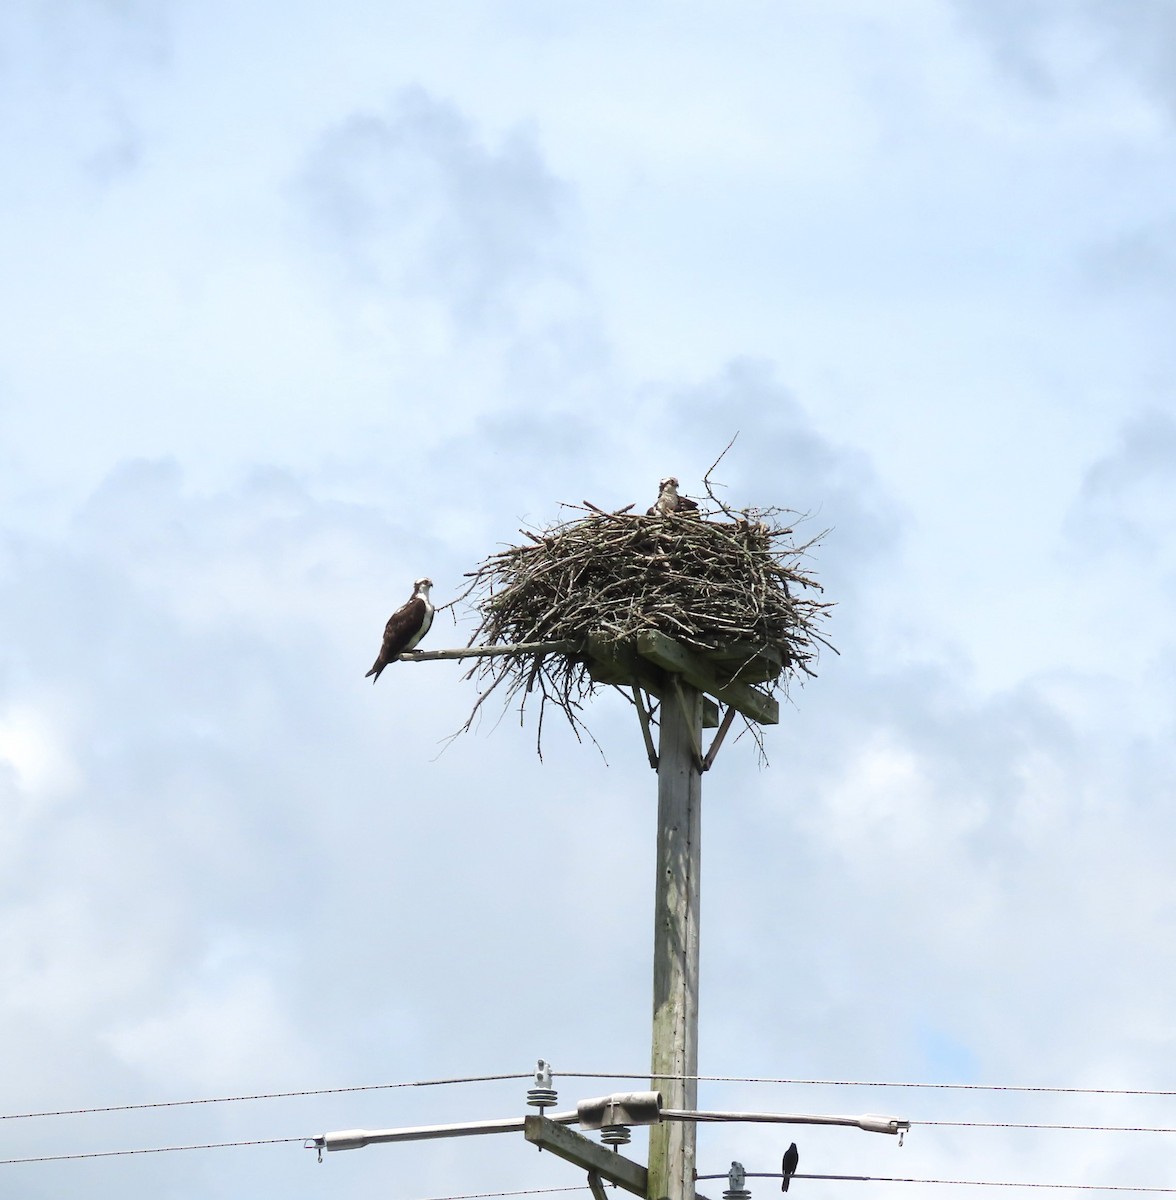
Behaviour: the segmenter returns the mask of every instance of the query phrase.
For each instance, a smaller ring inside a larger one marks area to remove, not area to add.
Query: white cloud
[[[45,714],[27,706],[17,706],[0,717],[0,762],[12,772],[18,790],[28,798],[41,799],[46,795],[70,790],[77,782],[77,768],[63,749],[63,740]]]
[[[116,1025],[103,1039],[117,1057],[132,1066],[156,1087],[196,1094],[230,1090],[255,1082],[263,1086],[275,1077],[276,1064],[309,1057],[303,1050],[304,1033],[293,1028],[273,982],[247,961],[238,961],[222,972],[213,970],[211,980],[203,979],[179,996],[171,1007],[139,1021]]]

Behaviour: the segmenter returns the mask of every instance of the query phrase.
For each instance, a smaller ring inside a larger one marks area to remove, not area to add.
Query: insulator
[[[731,1165],[728,1175],[729,1187],[723,1193],[723,1200],[750,1200],[751,1191],[744,1187],[745,1179],[745,1170],[741,1163],[734,1161]]]
[[[601,1141],[607,1145],[618,1146],[630,1144],[631,1139],[631,1132],[628,1126],[622,1125],[608,1125],[602,1127],[600,1131]]]
[[[527,1091],[527,1105],[539,1107],[541,1114],[544,1107],[554,1106],[557,1102],[558,1096],[556,1090],[552,1088],[552,1076],[549,1064],[540,1058],[538,1062],[534,1078],[535,1086]]]

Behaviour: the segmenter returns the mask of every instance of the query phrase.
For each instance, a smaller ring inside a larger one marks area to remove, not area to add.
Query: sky
[[[585,714],[599,749],[550,724],[538,758],[534,714],[494,709],[456,739],[478,693],[457,663],[400,664],[366,681],[386,618],[425,573],[446,605],[483,557],[569,515],[564,503],[647,506],[668,473],[697,497],[710,464],[732,504],[795,509],[832,608],[817,678],[791,689],[760,761],[749,738],[727,743],[704,781],[700,1065],[703,1108],[802,1113],[891,1113],[914,1123],[905,1143],[852,1130],[721,1125],[699,1132],[699,1172],[772,1171],[795,1135],[803,1173],[1173,1187],[1171,1135],[1009,1127],[1067,1124],[1176,1129],[1176,1096],[1106,1094],[1176,1091],[1171,995],[1176,984],[1176,540],[1176,8],[1164,0],[815,0],[611,3],[148,0],[10,0],[0,10],[0,1119],[0,1191],[14,1197],[390,1196],[397,1200],[584,1185],[580,1172],[512,1136],[374,1147],[316,1162],[300,1140],[324,1132],[519,1116],[537,1058],[554,1064],[560,1104],[639,1084],[649,1056],[656,783],[627,701],[602,689]],[[803,1195],[949,1196],[960,1187],[808,1182]],[[463,645],[474,619],[463,604],[438,614],[427,647]],[[60,1156],[226,1142],[266,1144],[97,1158]],[[294,1091],[297,1097],[79,1112]],[[491,1075],[519,1077],[432,1087],[382,1086]]]

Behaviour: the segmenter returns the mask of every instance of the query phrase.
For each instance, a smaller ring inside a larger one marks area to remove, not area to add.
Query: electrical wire
[[[1034,1183],[1012,1180],[925,1180],[897,1175],[803,1175],[798,1173],[792,1176],[796,1180],[834,1180],[847,1183],[935,1183],[941,1187],[964,1188],[1043,1188],[1066,1192],[1142,1192],[1167,1195],[1176,1194],[1176,1188],[1135,1187],[1127,1183]],[[777,1174],[765,1177],[779,1179],[781,1175]],[[752,1177],[750,1170],[747,1178]]]
[[[1161,1194],[1176,1194],[1176,1187],[982,1180],[797,1173],[791,1178],[846,1182],[879,1182],[950,1186],[986,1187]],[[146,1154],[284,1144],[312,1140],[304,1138],[275,1138],[228,1142],[195,1144],[108,1151],[85,1152],[63,1155],[50,1155],[0,1160],[0,1165],[9,1165],[118,1157]],[[547,1195],[588,1190],[584,1185],[554,1188],[549,1187],[493,1192],[471,1193],[433,1197],[427,1200],[501,1200],[505,1198],[532,1195]],[[746,1178],[782,1178],[778,1172],[746,1172]],[[721,1175],[704,1175],[696,1177],[699,1181],[726,1177]]]
[[[1176,1187],[987,1180],[796,1173],[791,1178],[843,1182],[880,1182],[948,1186],[986,1187],[1158,1194],[1176,1194]],[[284,1144],[312,1140],[304,1138],[274,1138],[242,1141],[181,1145],[110,1151],[85,1152],[62,1155],[49,1155],[0,1160],[0,1165],[10,1165],[118,1157],[147,1154]],[[494,1192],[468,1193],[427,1198],[427,1200],[502,1200],[506,1198],[531,1195],[546,1195],[588,1190],[584,1185],[554,1188],[547,1187]],[[746,1178],[782,1178],[778,1172],[746,1172]],[[696,1176],[698,1181],[725,1178],[724,1174]]]
[[[470,1193],[448,1196],[430,1197],[425,1200],[489,1200],[493,1198],[512,1197],[529,1195],[550,1194],[575,1191],[589,1191],[587,1184],[555,1188],[540,1188],[494,1192]]]
[[[803,1171],[798,1171],[787,1177],[793,1180],[835,1180],[842,1183],[932,1183],[949,1184],[954,1187],[983,1188],[1058,1188],[1075,1192],[1147,1192],[1176,1193],[1176,1188],[1144,1187],[1126,1183],[1035,1183],[1011,1180],[924,1180],[896,1175],[805,1175]],[[782,1180],[783,1176],[777,1171],[743,1171],[744,1180]],[[730,1177],[730,1172],[720,1175],[695,1175],[695,1182],[701,1183],[705,1180],[725,1180]]]
[[[843,1182],[877,1182],[948,1186],[1012,1188],[1147,1194],[1176,1194],[1176,1187],[1134,1185],[1088,1184],[936,1178],[797,1173],[791,1178]],[[58,1155],[45,1155],[0,1160],[0,1165],[12,1165],[97,1159],[174,1152],[302,1143],[307,1144],[314,1139],[299,1137],[286,1137],[240,1141],[178,1145],[108,1151],[95,1151]],[[553,1188],[549,1187],[493,1192],[471,1193],[433,1197],[427,1200],[503,1200],[510,1197],[553,1194],[587,1190],[584,1185]],[[778,1172],[745,1172],[745,1178],[782,1178]],[[721,1179],[727,1175],[695,1175],[697,1181]]]
[[[48,1155],[0,1160],[0,1165],[9,1165],[29,1163],[40,1163],[84,1159],[106,1158],[180,1151],[216,1149],[235,1147],[250,1147],[297,1142],[306,1142],[306,1138],[274,1138],[257,1140],[166,1146],[123,1150],[83,1152],[59,1155]]]
[[[532,1071],[498,1074],[234,1095],[177,1100],[0,1114],[0,1121],[132,1111],[190,1106],[355,1093],[384,1090],[531,1079]],[[1086,1095],[1108,1095],[1142,1097],[1176,1097],[1176,1090],[980,1084],[900,1081],[878,1081],[702,1075],[659,1075],[666,1080],[812,1086],[926,1089]],[[624,1072],[562,1071],[553,1069],[553,1077],[628,1080],[650,1078],[649,1071]],[[1010,1125],[1011,1128],[1070,1128],[1097,1131],[1119,1127]],[[1138,1130],[1142,1132],[1173,1132],[1166,1128]],[[922,1121],[918,1124],[952,1124],[948,1122]],[[982,1122],[959,1122],[983,1126]]]
[[[339,1087],[281,1092],[274,1092],[167,1101],[103,1106],[83,1108],[24,1112],[0,1115],[0,1120],[11,1120],[170,1108],[175,1107],[315,1096],[408,1088],[425,1087],[493,1081],[531,1079],[533,1073],[504,1074]]]
[[[1093,1095],[1114,1095],[1144,1097],[1176,1097],[1176,1090],[1080,1087],[1026,1085],[1000,1085],[898,1081],[872,1081],[852,1080],[657,1074],[656,1078],[679,1081],[722,1082],[808,1086],[830,1086],[931,1089]],[[575,1077],[609,1079],[646,1079],[652,1077],[649,1070],[625,1073],[565,1071],[552,1067],[552,1077],[571,1078]]]
[[[0,1115],[0,1120],[158,1109],[175,1107],[485,1082],[531,1079],[530,1072],[473,1076],[203,1098]],[[832,1080],[725,1076],[680,1075],[663,1078],[711,1082],[766,1083],[788,1085],[884,1087],[1007,1092],[1164,1097],[1176,1095],[1176,1091],[1137,1089]],[[844,1182],[879,1182],[934,1186],[983,1187],[1146,1194],[1176,1194],[1176,1187],[932,1178],[810,1174],[796,1174],[794,1178]],[[0,1166],[107,1158],[186,1151],[306,1143],[311,1139],[290,1137],[20,1157],[0,1160]],[[1121,1126],[945,1120],[912,1120],[910,1125],[1108,1132],[1176,1133],[1176,1127]],[[514,1197],[584,1191],[584,1185],[558,1188],[541,1188],[432,1197],[427,1200],[504,1200]],[[552,1071],[567,1078],[647,1079],[648,1072],[631,1073]],[[747,1177],[780,1178],[777,1173],[747,1173]],[[724,1178],[716,1175],[698,1179]]]
[[[1030,1123],[963,1120],[921,1120],[911,1119],[910,1126],[942,1126],[1015,1129],[1050,1130],[1065,1130],[1091,1132],[1176,1133],[1176,1127],[1156,1127],[1070,1124],[1056,1123]]]

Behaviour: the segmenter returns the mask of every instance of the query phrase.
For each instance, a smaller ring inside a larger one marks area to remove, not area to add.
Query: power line
[[[846,1182],[879,1182],[947,1186],[1011,1188],[1162,1194],[1176,1194],[1176,1187],[985,1180],[797,1173],[792,1178]],[[299,1142],[306,1143],[312,1139],[300,1137],[194,1144],[39,1156],[0,1160],[0,1165],[11,1165],[105,1158],[184,1151],[263,1146]],[[554,1188],[547,1187],[494,1192],[468,1193],[426,1198],[428,1200],[502,1200],[506,1198],[530,1195],[546,1195],[586,1190],[584,1185]],[[746,1172],[746,1178],[781,1178],[778,1172]],[[726,1177],[705,1175],[697,1176],[698,1180]]]
[[[1176,1193],[1176,1187],[1166,1187],[1122,1185],[979,1180],[900,1177],[882,1177],[835,1175],[803,1175],[798,1173],[791,1177],[798,1180],[802,1178],[838,1181],[903,1183],[948,1186],[1040,1189],[1083,1191],[1171,1194]]]
[[[879,1182],[945,1186],[984,1187],[1163,1194],[1176,1194],[1176,1187],[988,1180],[797,1173],[792,1178],[846,1182]],[[307,1146],[315,1139],[302,1136],[238,1141],[177,1145],[107,1151],[94,1151],[55,1155],[44,1155],[0,1160],[0,1165],[14,1165],[133,1156],[137,1155],[299,1143]],[[511,1197],[585,1191],[584,1185],[554,1188],[549,1187],[431,1197],[427,1200],[502,1200]],[[746,1172],[746,1178],[781,1178],[778,1172]],[[697,1181],[724,1178],[724,1175],[697,1175]],[[978,1124],[969,1122],[917,1122],[921,1124]],[[1088,1128],[1079,1126],[1047,1126],[1044,1128]],[[1156,1132],[1176,1132],[1176,1130],[1156,1130]]]
[[[828,1086],[929,1089],[1093,1095],[1114,1095],[1144,1097],[1176,1097],[1175,1090],[1080,1087],[1025,1085],[1002,1085],[897,1081],[877,1081],[795,1078],[750,1077],[696,1075],[659,1075],[658,1078],[699,1081],[806,1086]],[[578,1077],[608,1079],[650,1079],[649,1070],[621,1073],[566,1071],[553,1069],[553,1076],[568,1078]]]
[[[587,1185],[577,1185],[555,1188],[539,1188],[496,1192],[468,1193],[457,1195],[425,1198],[428,1200],[489,1200],[493,1198],[512,1197],[530,1195],[551,1194],[574,1191],[589,1191]]]
[[[53,1162],[81,1159],[93,1159],[180,1151],[217,1149],[233,1147],[250,1147],[297,1142],[307,1142],[307,1138],[273,1138],[257,1140],[181,1145],[108,1151],[83,1152],[71,1154],[38,1156],[0,1160],[0,1165]]]
[[[955,1186],[1093,1191],[1104,1191],[1169,1194],[1176,1193],[1176,1187],[1038,1182],[898,1177],[884,1177],[857,1175],[817,1174],[794,1173],[790,1178],[830,1181],[903,1183]],[[745,1172],[745,1178],[763,1178],[778,1179],[783,1178],[779,1172]],[[699,1181],[729,1177],[724,1175],[702,1175],[695,1177]]]
[[[160,1109],[179,1107],[356,1093],[375,1091],[532,1079],[533,1072],[522,1072],[257,1093],[126,1104],[0,1114],[0,1121]],[[878,1081],[702,1075],[672,1075],[658,1077],[683,1080],[756,1084],[957,1090],[1002,1092],[1149,1097],[1175,1097],[1176,1090],[980,1084],[901,1081]],[[1129,1132],[1176,1133],[1176,1127],[1134,1127],[935,1121],[913,1122],[913,1124]],[[598,1072],[553,1070],[555,1077],[629,1080],[650,1078],[649,1072]]]
[[[1176,1127],[1158,1127],[1095,1125],[1052,1123],[1026,1123],[958,1120],[921,1120],[911,1119],[910,1125],[935,1126],[1045,1130],[1068,1130],[1090,1132],[1176,1133]]]
[[[533,1073],[522,1073],[491,1075],[350,1086],[282,1092],[275,1092],[92,1107],[82,1108],[25,1112],[0,1115],[0,1120],[15,1120],[48,1117],[81,1115],[249,1101],[303,1097],[407,1088],[426,1087],[492,1081],[531,1079]]]

